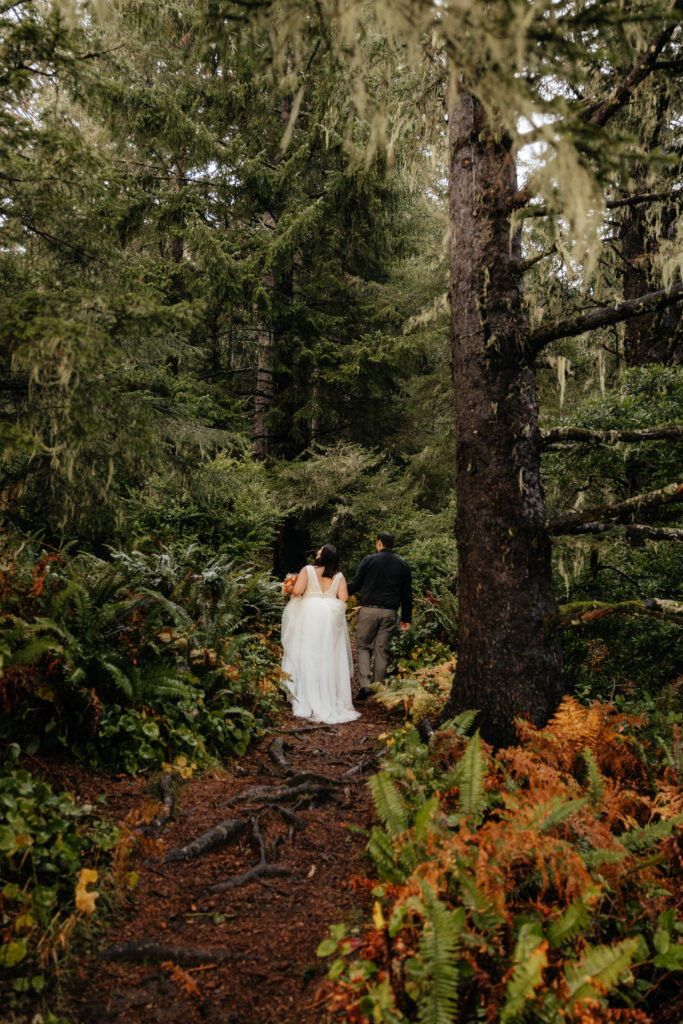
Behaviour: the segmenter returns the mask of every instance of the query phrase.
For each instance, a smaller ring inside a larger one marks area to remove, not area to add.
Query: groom
[[[348,585],[349,596],[361,589],[361,606],[358,616],[356,634],[360,687],[355,699],[363,701],[374,694],[370,687],[371,677],[371,658],[373,662],[372,682],[382,682],[385,678],[392,638],[398,622],[398,609],[401,608],[400,630],[407,630],[410,624],[412,611],[412,579],[409,565],[393,552],[394,536],[391,532],[380,532],[376,544],[376,553],[365,557],[361,562],[352,581]]]

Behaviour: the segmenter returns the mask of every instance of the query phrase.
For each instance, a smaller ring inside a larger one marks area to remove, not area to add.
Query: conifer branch
[[[546,526],[551,534],[561,534],[572,533],[574,526],[586,523],[598,522],[605,519],[612,519],[621,520],[641,511],[683,501],[683,483],[673,483],[654,491],[629,498],[614,504],[595,507],[551,519]]]
[[[551,255],[553,255],[557,250],[557,246],[554,244],[542,252],[522,262],[520,269],[522,273],[526,273],[530,269],[539,262]]]
[[[683,300],[683,282],[679,282],[668,290],[664,289],[636,297],[608,307],[602,307],[576,317],[570,317],[540,326],[530,332],[521,340],[522,359],[527,362],[531,362],[549,342],[563,338],[575,336],[613,324],[625,321],[644,313],[660,309]]]
[[[665,27],[652,41],[646,49],[644,53],[628,73],[614,89],[610,97],[605,100],[590,106],[585,110],[583,116],[589,123],[598,127],[603,127],[617,111],[629,101],[632,92],[649,74],[656,70],[657,61],[661,51],[670,39],[678,23],[676,22]]]
[[[611,444],[619,442],[657,440],[683,440],[683,425],[669,425],[660,427],[641,429],[629,429],[599,430],[568,426],[555,427],[542,432],[542,443],[545,448],[556,443],[570,441],[585,443]]]
[[[605,205],[608,210],[639,205],[646,203],[664,202],[678,198],[680,194],[666,190],[665,192],[638,193],[633,195],[607,201]],[[526,205],[532,197],[528,192],[522,190],[516,194],[513,203],[513,207],[521,210],[521,216],[525,218],[550,216],[550,211],[546,205],[539,204],[530,206]]]
[[[677,198],[677,194],[674,192],[668,191],[664,192],[638,193],[618,199],[609,200],[606,205],[608,209],[613,209],[638,205],[651,202],[657,202],[671,200]],[[679,198],[683,198],[683,193],[681,193]]]

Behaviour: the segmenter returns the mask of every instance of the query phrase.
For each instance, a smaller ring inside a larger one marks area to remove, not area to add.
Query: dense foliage
[[[85,553],[73,558],[47,554],[29,569],[14,565],[3,572],[3,616],[1,622],[3,739],[19,740],[29,753],[67,750],[80,761],[95,768],[148,770],[179,757],[202,765],[239,754],[279,706],[277,649],[269,640],[276,604],[273,584],[261,574],[238,571],[223,557],[204,562],[193,547],[178,551],[162,548],[152,552],[114,552],[107,562]]]
[[[680,1015],[681,925],[676,916],[681,880],[680,730],[676,732],[673,750],[639,742],[642,721],[595,702],[588,709],[567,698],[544,731],[520,724],[521,746],[493,752],[478,736],[466,739],[473,715],[445,725],[428,748],[412,727],[391,739],[388,759],[370,783],[380,823],[367,842],[377,879],[368,883],[375,898],[372,924],[348,932],[344,925],[334,926],[318,955],[334,956],[326,998],[332,1015],[352,1022],[451,1021],[577,1021],[594,1024],[610,1021],[677,1021]]]
[[[3,856],[0,899],[0,965],[3,969],[0,990],[5,1011],[15,1010],[26,999],[34,999],[50,986],[58,966],[67,954],[77,932],[83,932],[103,892],[89,888],[94,883],[102,884],[101,871],[105,875],[107,891],[103,902],[110,907],[115,894],[109,855],[119,841],[119,831],[99,818],[91,805],[79,805],[66,793],[53,793],[52,788],[10,760],[4,764],[0,787],[0,850]],[[136,878],[130,873],[120,880],[124,888],[134,886]],[[17,744],[11,744],[8,753],[15,760],[21,752]],[[98,909],[98,919],[107,912]]]

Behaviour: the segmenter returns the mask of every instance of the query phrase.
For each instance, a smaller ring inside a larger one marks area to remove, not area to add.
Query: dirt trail
[[[175,817],[161,833],[166,850],[182,846],[225,819],[258,816],[269,859],[292,873],[272,878],[265,877],[228,891],[211,893],[210,886],[250,869],[258,860],[246,831],[240,841],[185,862],[164,864],[160,859],[130,864],[140,875],[133,908],[103,935],[99,951],[135,940],[150,939],[169,946],[228,951],[230,962],[192,966],[119,962],[96,955],[79,963],[74,974],[70,1002],[71,1016],[82,1024],[198,1024],[202,1022],[230,1024],[318,1024],[324,1014],[313,1002],[324,971],[314,952],[333,921],[351,917],[364,906],[366,897],[354,890],[350,880],[365,873],[364,838],[347,827],[351,823],[366,828],[373,818],[365,774],[347,775],[329,798],[316,807],[298,809],[302,824],[287,821],[273,808],[246,809],[241,803],[222,806],[236,794],[256,785],[281,786],[286,779],[267,754],[272,736],[261,741],[223,775],[196,777],[183,784]],[[344,725],[306,731],[307,724],[286,714],[279,730],[288,743],[286,753],[293,770],[337,778],[375,753],[377,735],[396,726],[398,719],[372,701],[360,706],[362,718]],[[144,799],[144,781],[121,778],[109,788],[109,812],[121,818]],[[81,797],[94,799],[93,780],[83,774]]]

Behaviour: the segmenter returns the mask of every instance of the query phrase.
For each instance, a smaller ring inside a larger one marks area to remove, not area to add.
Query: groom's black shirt
[[[349,595],[355,594],[361,588],[361,604],[396,610],[401,606],[401,621],[410,622],[412,614],[412,580],[410,566],[390,549],[383,549],[376,553],[365,557],[361,562],[352,581],[348,585]]]

